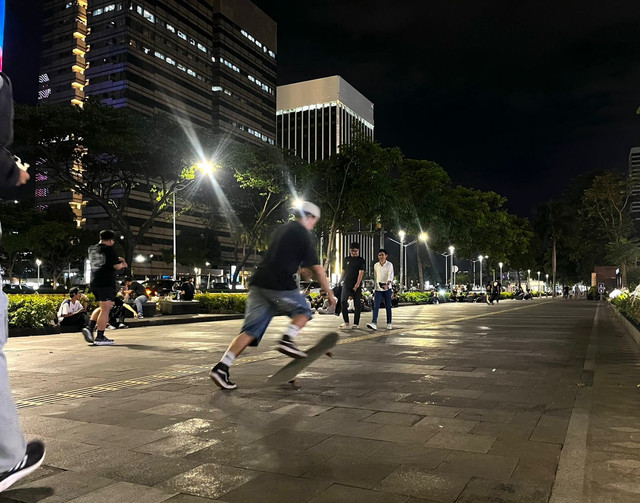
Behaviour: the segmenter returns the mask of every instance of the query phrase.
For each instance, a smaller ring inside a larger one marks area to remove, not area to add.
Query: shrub
[[[621,295],[609,301],[617,308],[620,313],[637,327],[640,327],[640,299],[634,296],[628,295],[630,293],[626,292]]]
[[[43,328],[55,324],[57,312],[63,300],[69,298],[67,294],[41,294],[27,295],[13,294],[8,296],[9,300],[8,311],[9,328]],[[88,294],[87,299],[88,309],[89,313],[98,306],[93,294]]]
[[[243,313],[245,309],[248,294],[244,293],[235,293],[231,294],[225,293],[204,293],[200,294],[196,294],[194,299],[200,302],[206,313]]]

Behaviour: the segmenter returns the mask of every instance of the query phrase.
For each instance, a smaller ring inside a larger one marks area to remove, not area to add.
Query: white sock
[[[290,324],[285,331],[284,334],[285,335],[292,339],[294,339],[298,334],[300,330],[298,326],[294,324]]]
[[[231,366],[234,362],[237,356],[228,350],[224,353],[224,354],[221,360],[221,363],[226,364],[224,365]]]

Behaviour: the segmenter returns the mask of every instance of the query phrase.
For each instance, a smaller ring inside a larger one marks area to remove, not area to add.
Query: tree
[[[186,132],[165,116],[148,117],[131,113],[126,109],[113,109],[88,100],[83,107],[59,105],[16,108],[16,150],[27,158],[36,159],[36,169],[54,181],[56,189],[74,191],[101,208],[112,226],[124,235],[125,260],[131,263],[136,248],[171,198],[178,185],[193,177],[194,163],[199,160]],[[141,197],[144,207],[143,211],[136,211],[135,224],[127,212],[136,198],[139,203]],[[202,132],[201,140],[206,148],[209,137]]]
[[[337,232],[346,232],[357,218],[368,223],[379,222],[381,217],[387,214],[394,201],[394,193],[390,177],[398,168],[402,159],[399,149],[386,149],[377,144],[357,135],[352,144],[340,146],[340,152],[325,160],[320,160],[308,165],[301,175],[302,185],[310,196],[311,200],[320,206],[323,216],[318,229],[328,233],[325,270],[329,270],[335,257],[335,240]]]

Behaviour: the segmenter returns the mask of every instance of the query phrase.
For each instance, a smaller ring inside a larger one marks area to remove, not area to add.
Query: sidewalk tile
[[[444,431],[436,434],[426,442],[426,446],[470,452],[486,453],[490,450],[492,446],[496,441],[497,437],[470,434],[466,434],[458,432],[445,432]]]
[[[335,456],[319,464],[304,474],[305,478],[319,479],[323,480],[332,481],[342,484],[370,489],[376,485],[384,478],[400,466],[398,463],[378,463],[353,457]]]
[[[302,503],[308,501],[330,486],[330,482],[319,480],[313,480],[276,474],[263,474],[221,497],[227,503],[278,503],[291,502]]]
[[[406,503],[407,497],[403,495],[397,495],[338,484],[334,484],[312,499],[307,503]]]
[[[229,492],[237,488],[259,476],[259,472],[220,465],[212,464],[204,464],[194,469],[167,480],[155,486],[156,488],[169,493],[184,493],[207,498],[216,499],[220,498]]]
[[[454,503],[469,481],[470,477],[459,477],[452,475],[436,473],[423,467],[407,465],[397,469],[385,478],[375,489],[398,494],[403,494],[420,498],[446,503]]]
[[[71,500],[72,503],[103,503],[124,502],[147,503],[159,503],[167,500],[173,496],[173,494],[169,494],[153,488],[124,482],[120,482],[105,487]]]

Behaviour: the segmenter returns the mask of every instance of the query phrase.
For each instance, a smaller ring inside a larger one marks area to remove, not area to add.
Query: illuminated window
[[[212,86],[212,91],[217,92],[221,91],[224,89],[220,86]]]
[[[177,64],[177,68],[181,70],[186,72],[187,70],[187,68],[181,64]]]
[[[114,5],[116,4],[112,4],[104,7],[104,11],[105,13],[113,11],[115,11],[116,6]]]
[[[92,14],[94,16],[98,16],[104,13],[102,8],[97,8],[99,9],[95,9]]]
[[[163,60],[165,60],[165,56],[161,53],[157,51],[155,51],[154,55],[160,59]]]
[[[177,33],[179,37],[185,40],[187,40],[187,38],[186,34],[185,34],[180,31],[177,32]]]
[[[207,51],[206,47],[200,43],[197,44],[198,49],[199,49],[204,52],[206,53]]]
[[[172,58],[168,57],[166,58],[166,62],[170,64],[175,66],[176,64],[176,63]]]
[[[144,12],[143,17],[149,21],[153,23],[155,22],[155,18],[153,14],[146,10],[144,10]]]
[[[168,24],[166,26],[167,29],[175,34],[176,30],[172,25]]]
[[[190,75],[195,77],[196,75],[196,74],[193,70],[189,69],[187,69],[187,73]]]

